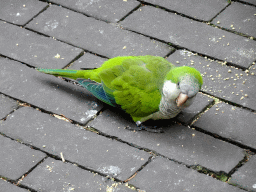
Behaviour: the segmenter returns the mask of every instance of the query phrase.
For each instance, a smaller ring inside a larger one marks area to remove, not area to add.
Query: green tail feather
[[[48,69],[38,68],[36,69],[40,72],[44,72],[43,73],[52,75],[56,76],[60,76],[73,79],[81,78],[86,79],[90,78],[90,74],[92,73],[89,73],[93,71],[89,70],[76,70],[60,69]]]

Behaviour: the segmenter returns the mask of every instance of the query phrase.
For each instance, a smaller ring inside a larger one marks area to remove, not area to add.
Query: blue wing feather
[[[110,94],[108,94],[104,91],[104,87],[105,89],[107,88],[103,83],[99,83],[92,81],[91,81],[87,79],[79,79],[78,77],[77,82],[89,91],[96,97],[102,101],[114,107],[119,106],[116,103],[114,96]]]

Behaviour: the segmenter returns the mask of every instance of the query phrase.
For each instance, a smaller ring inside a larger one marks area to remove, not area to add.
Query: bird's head
[[[201,75],[199,71],[198,71],[194,68],[186,66],[181,66],[183,67],[178,67],[173,69],[167,74],[166,79],[169,83],[165,84],[163,89],[163,93],[167,94],[169,94],[165,92],[170,92],[171,97],[175,97],[178,108],[183,106],[186,107],[190,105],[192,100],[196,95],[201,87],[203,83],[203,80]],[[165,86],[170,86],[166,90]]]

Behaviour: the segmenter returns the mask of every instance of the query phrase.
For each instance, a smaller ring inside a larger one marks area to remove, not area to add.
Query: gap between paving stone
[[[190,191],[197,192],[206,191],[217,192],[221,191],[230,192],[243,192],[240,189],[223,182],[214,179],[209,176],[206,176],[195,171],[196,170],[189,169],[184,166],[160,157],[157,157],[141,171],[129,182],[135,186],[150,192],[157,191]]]
[[[209,26],[206,24],[195,21],[155,8],[149,6],[145,6],[140,9],[141,11],[138,10],[121,22],[121,25],[126,29],[139,32],[157,39],[161,39],[166,42],[170,42],[193,51],[214,57],[220,60],[224,60],[240,67],[245,68],[249,67],[256,58],[256,50],[255,48],[256,42],[247,38],[219,29]],[[152,26],[151,22],[155,22],[156,24]]]
[[[40,35],[23,28],[11,24],[5,23],[0,21],[0,54],[18,61],[23,62],[30,65],[30,66],[48,68],[61,68],[65,66],[82,53],[82,50],[64,43],[62,42],[56,41],[51,38]]]
[[[25,0],[21,1],[11,0],[1,0],[0,5],[0,19],[14,24],[22,26],[29,22],[31,18],[35,17],[43,11],[48,5],[47,3],[35,0]]]
[[[126,126],[135,127],[134,123],[125,119],[125,114],[118,112],[117,113],[107,110],[102,113],[99,116],[89,123],[89,125],[104,133],[115,137],[133,145],[155,152],[171,159],[175,159],[176,161],[185,163],[187,165],[195,165],[199,164],[214,172],[225,171],[227,174],[231,169],[237,165],[240,160],[244,158],[243,150],[235,146],[213,138],[212,137],[180,125],[175,124],[171,126],[167,121],[161,121],[164,133],[152,133],[144,131],[131,131],[123,128]],[[222,163],[217,163],[217,161],[212,159],[218,156],[219,161],[223,153]],[[224,166],[223,161],[229,162],[230,169],[225,166],[221,168],[217,166]],[[237,162],[236,157],[231,157],[227,159],[229,153],[238,157]],[[231,166],[231,159],[235,160],[236,162],[233,162],[233,166]],[[211,151],[211,154],[207,154],[206,152]],[[163,125],[164,122],[169,125]],[[229,150],[224,152],[224,149]]]
[[[256,96],[255,98],[256,91],[254,88],[256,80],[254,75],[249,74],[249,71],[243,71],[231,66],[227,66],[221,62],[221,64],[217,61],[202,57],[198,55],[185,50],[178,50],[168,57],[167,60],[173,63],[176,63],[177,66],[181,66],[184,65],[196,68],[200,71],[204,79],[204,83],[201,89],[204,92],[215,97],[234,103],[252,110],[256,110]]]
[[[23,145],[19,142],[18,141],[11,138],[5,137],[7,136],[0,135],[0,141],[1,145],[0,154],[1,152],[0,161],[0,173],[2,177],[4,177],[13,182],[17,182],[24,175],[30,172],[30,170],[37,166],[45,157],[46,159],[46,154],[41,151],[34,150],[27,146]],[[2,122],[1,120],[0,125]]]
[[[209,21],[213,18],[220,12],[224,10],[229,4],[225,0],[221,0],[217,2],[213,2],[213,4],[209,5],[211,2],[212,4],[211,0],[210,0],[202,5],[202,1],[193,1],[193,0],[189,2],[180,2],[173,0],[164,0],[160,1],[156,0],[138,0],[143,4],[163,9],[165,11],[177,14],[178,15],[192,19],[196,21],[205,22]]]
[[[85,130],[81,127],[76,126],[61,120],[59,120],[48,115],[28,107],[23,107],[8,117],[6,121],[0,123],[0,132],[1,132],[12,138],[19,139],[23,142],[31,145],[55,156],[59,156],[60,152],[63,152],[65,159],[71,162],[75,162],[80,165],[89,169],[97,171],[107,175],[107,174],[121,180],[124,180],[128,178],[147,161],[150,155],[144,151],[132,147],[126,144],[96,134]],[[18,126],[19,122],[24,122],[24,124]],[[29,134],[25,131],[30,127]]]
[[[25,188],[26,189],[17,186],[11,182],[5,180],[0,178],[0,186],[1,192],[27,192],[29,191]],[[30,190],[33,192],[34,192],[34,190]]]
[[[126,15],[134,9],[136,9],[136,7],[140,6],[140,2],[133,0],[126,1],[114,0],[98,0],[94,2],[93,1],[87,2],[89,1],[73,0],[51,0],[50,2],[55,5],[60,5],[65,8],[69,9],[75,12],[77,12],[96,19],[102,21],[109,23],[112,23],[120,21]]]
[[[156,157],[159,157],[167,159],[171,161],[185,166],[188,168],[195,170],[200,173],[207,175],[211,175],[211,177],[224,182],[228,180],[230,177],[230,175],[234,173],[237,168],[242,166],[242,163],[246,162],[248,158],[246,157],[250,154],[246,152],[244,159],[241,160],[231,171],[227,173],[222,171],[218,172],[212,170],[198,164],[199,165],[188,165],[175,159],[171,159],[163,154],[159,154],[157,151],[136,145],[137,144],[130,143],[115,136],[105,134],[99,130],[95,129],[89,126],[85,129],[95,132],[100,135],[102,135],[106,137],[112,138],[123,143],[125,143],[131,146],[150,153],[150,154],[154,155],[153,158],[149,159],[150,160],[144,164],[140,169],[135,172],[135,174],[125,181],[123,182],[128,182],[132,179],[149,163]],[[217,139],[222,139],[222,141],[227,141],[227,142],[245,149],[249,148],[248,147],[237,143],[235,142],[230,142],[230,141],[220,137],[212,134],[203,130],[199,129],[193,127],[192,129],[209,135]],[[153,131],[148,131],[154,133],[159,133],[155,131]],[[108,109],[103,109],[103,113],[106,110]],[[92,119],[90,122],[93,121]]]
[[[49,112],[52,113],[61,115],[62,114],[66,117],[79,123],[84,124],[90,120],[95,114],[99,112],[103,105],[103,104],[94,97],[85,89],[81,87],[73,85],[53,76],[48,75],[41,73],[22,64],[17,62],[6,59],[0,57],[1,68],[2,76],[0,76],[1,81],[0,86],[1,92],[11,97],[32,105]]]
[[[38,32],[53,36],[60,40],[82,48],[106,57],[111,58],[116,56],[127,55],[153,55],[164,56],[170,53],[174,49],[167,45],[160,42],[154,41],[147,37],[139,35],[135,33],[126,30],[122,30],[119,26],[115,26],[83,15],[70,10],[58,7],[59,6],[51,5],[46,11],[41,14],[27,25],[26,27]],[[82,22],[85,24],[83,25],[79,24]],[[51,18],[55,18],[54,20]]]
[[[99,175],[92,172],[86,171],[74,165],[69,163],[65,163],[49,158],[41,164],[29,175],[20,183],[25,186],[26,186],[35,190],[39,190],[48,191],[52,190],[57,191],[62,191],[63,189],[68,191],[72,191],[74,190],[80,192],[88,191],[92,192],[97,191],[128,191],[134,191],[120,183],[113,182],[109,178],[103,177]],[[83,179],[86,178],[86,181]]]
[[[143,165],[142,166],[139,170],[136,171],[135,175],[146,165],[148,164],[150,160],[150,158],[148,162],[147,162]],[[215,173],[210,171],[211,172],[207,171],[207,173],[212,173],[210,174],[219,175]],[[88,169],[88,168],[82,166],[78,166],[84,169],[88,170]],[[56,159],[60,160],[62,158],[59,157]],[[53,155],[46,153],[51,156]],[[93,171],[94,170],[90,170],[90,168],[89,171]],[[208,170],[206,169],[204,168],[204,170]],[[134,174],[133,176],[130,178],[133,178]],[[127,181],[129,180],[131,179],[127,179]],[[55,158],[57,157],[52,156]],[[38,150],[40,150],[39,148]],[[179,161],[178,163],[180,163]]]

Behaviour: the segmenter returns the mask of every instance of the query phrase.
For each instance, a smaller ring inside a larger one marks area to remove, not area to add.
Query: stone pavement
[[[256,0],[192,0],[188,1],[164,0],[0,0],[0,7],[0,132],[0,192],[41,192],[101,191],[112,192],[122,191],[171,192],[189,191],[200,192],[229,192],[256,191],[256,64]],[[135,124],[128,115],[97,100],[86,90],[72,82],[37,72],[34,68],[58,68],[79,69],[98,68],[105,60],[120,55],[155,55],[164,57],[176,65],[188,65],[196,68],[203,74],[204,84],[193,105],[185,110],[173,120],[149,121],[147,125],[155,125],[159,129],[138,130]]]

